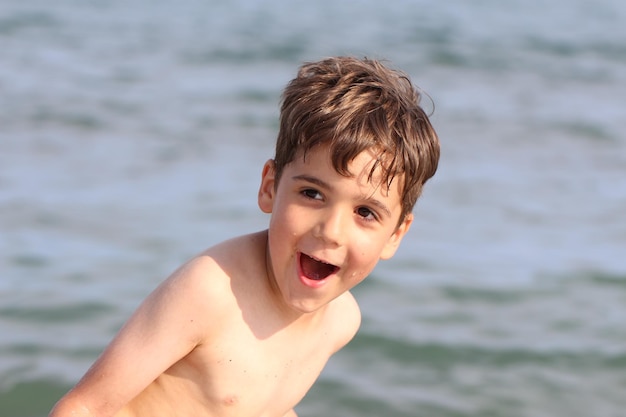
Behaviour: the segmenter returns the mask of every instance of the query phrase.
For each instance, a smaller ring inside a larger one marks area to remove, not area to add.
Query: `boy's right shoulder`
[[[238,312],[237,295],[233,290],[235,282],[240,280],[251,269],[253,264],[258,262],[262,237],[249,235],[227,241],[208,249],[187,261],[174,272],[155,291],[154,301],[161,305],[175,305],[177,311],[186,310],[192,311],[194,317],[203,317],[224,318],[233,312]]]
[[[257,234],[245,235],[225,241],[210,248],[191,258],[173,273],[169,280],[175,281],[180,285],[196,287],[204,292],[221,292],[225,290],[230,291],[230,285],[232,280],[244,275],[251,270],[258,271],[264,261],[265,246],[266,238],[262,232]]]

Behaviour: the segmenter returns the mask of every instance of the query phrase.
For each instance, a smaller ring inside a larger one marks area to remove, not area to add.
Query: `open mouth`
[[[321,261],[304,254],[305,253],[300,253],[300,262],[301,270],[304,276],[309,279],[318,281],[326,278],[330,275],[338,271],[339,267]]]

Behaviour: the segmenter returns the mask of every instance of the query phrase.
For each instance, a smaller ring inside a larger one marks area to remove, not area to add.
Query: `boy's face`
[[[308,152],[305,161],[300,154],[293,162],[286,165],[277,185],[273,161],[268,161],[264,166],[259,194],[259,206],[264,212],[272,214],[269,227],[268,250],[268,274],[271,281],[288,307],[303,313],[315,311],[359,283],[373,270],[379,259],[387,259],[393,256],[402,238],[409,229],[412,219],[411,213],[397,226],[402,209],[399,183],[402,178],[395,178],[388,189],[380,180],[380,168],[376,170],[372,180],[368,180],[371,168],[376,160],[375,149],[367,150],[358,155],[348,166],[351,176],[347,177],[336,172],[332,165],[328,146],[319,146]]]

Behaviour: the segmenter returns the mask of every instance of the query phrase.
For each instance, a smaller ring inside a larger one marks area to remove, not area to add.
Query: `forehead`
[[[367,190],[371,193],[379,193],[386,197],[396,197],[400,200],[403,175],[388,175],[387,168],[389,163],[376,148],[367,148],[348,162],[346,169],[333,163],[333,150],[331,146],[324,144],[313,147],[305,153],[300,151],[292,163],[299,165],[303,168],[318,170],[325,173],[338,175],[352,182],[362,190]]]

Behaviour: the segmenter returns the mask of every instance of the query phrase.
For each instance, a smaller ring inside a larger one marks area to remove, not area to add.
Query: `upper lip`
[[[302,252],[300,253],[311,258],[319,262],[324,263],[328,265],[330,265],[336,268],[339,268],[338,264],[331,262],[328,261],[322,258],[310,254],[308,253]]]

